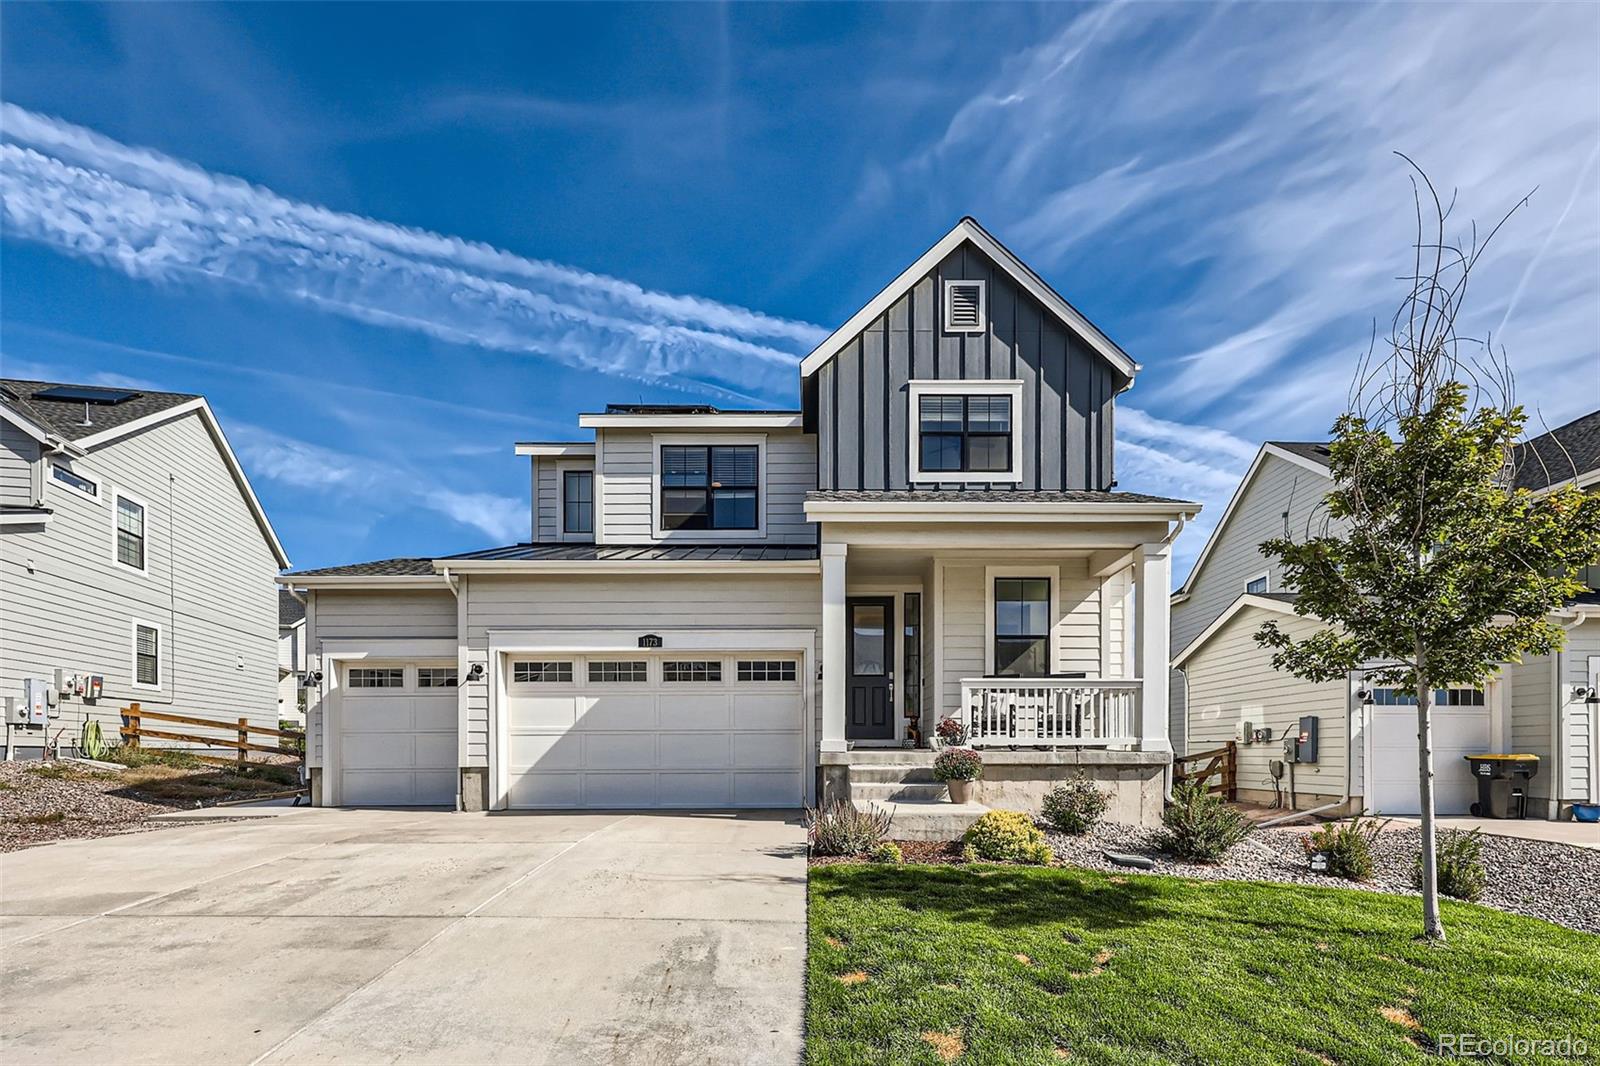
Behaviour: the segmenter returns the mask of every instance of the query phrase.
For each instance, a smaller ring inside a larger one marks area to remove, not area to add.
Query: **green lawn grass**
[[[1083,870],[990,866],[906,867],[839,865],[812,869],[810,876],[807,1047],[810,1063],[1146,1063],[1375,1064],[1439,1061],[1431,1050],[1441,1034],[1585,1040],[1591,1057],[1600,1055],[1600,937],[1468,904],[1445,902],[1448,947],[1431,947],[1414,939],[1421,926],[1419,900],[1360,891],[1132,875],[1121,878]],[[1494,1059],[1503,1062],[1551,1062],[1531,1053]]]

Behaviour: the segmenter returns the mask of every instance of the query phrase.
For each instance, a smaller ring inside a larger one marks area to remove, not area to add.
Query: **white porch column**
[[[821,752],[843,752],[847,750],[845,733],[846,713],[846,664],[847,660],[846,575],[847,544],[842,543],[824,543],[821,547],[822,607],[822,731],[819,748]]]
[[[1135,555],[1135,573],[1137,610],[1136,657],[1138,676],[1142,679],[1139,734],[1141,750],[1172,751],[1169,734],[1170,552],[1170,545],[1162,542],[1144,543]]]

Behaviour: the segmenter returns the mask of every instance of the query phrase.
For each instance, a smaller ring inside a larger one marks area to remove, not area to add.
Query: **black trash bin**
[[[1470,754],[1463,757],[1468,761],[1478,786],[1478,801],[1472,804],[1471,813],[1475,816],[1499,819],[1526,818],[1528,783],[1538,772],[1539,756],[1527,754]]]

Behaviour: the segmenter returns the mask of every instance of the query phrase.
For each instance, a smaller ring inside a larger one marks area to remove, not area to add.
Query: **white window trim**
[[[110,551],[112,565],[122,570],[148,577],[150,573],[151,551],[151,509],[142,498],[124,489],[112,487],[107,490],[107,497],[110,503],[110,521],[112,533]],[[119,531],[118,526],[119,502],[122,498],[137,505],[142,509],[143,546],[143,567],[134,567],[121,561],[118,550]]]
[[[651,521],[653,536],[657,541],[685,541],[736,542],[767,539],[767,502],[769,483],[767,459],[767,434],[666,434],[652,434]],[[663,446],[686,446],[744,445],[757,447],[757,524],[755,529],[729,530],[671,530],[664,528],[661,510],[662,483],[661,454]]]
[[[995,579],[1000,578],[1047,578],[1050,584],[1048,606],[1047,675],[1056,673],[1060,657],[1058,651],[1060,614],[1059,605],[1059,593],[1061,585],[1061,569],[1059,565],[1038,565],[990,566],[985,568],[985,622],[984,673],[987,678],[995,673],[994,650],[995,637]]]
[[[1247,578],[1243,586],[1243,591],[1248,594],[1255,595],[1263,595],[1273,591],[1271,580],[1270,571],[1263,571]],[[1252,591],[1249,586],[1256,581],[1264,581],[1266,587],[1258,591]]]
[[[987,286],[985,280],[975,279],[947,279],[943,282],[942,323],[944,332],[952,334],[985,334],[988,330],[987,305]],[[950,318],[951,302],[950,292],[954,286],[976,286],[978,294],[978,324],[970,327],[958,327],[953,325]]]
[[[74,469],[59,458],[49,458],[48,463],[47,479],[50,484],[65,490],[99,505],[103,505],[106,497],[99,492],[91,494],[69,483],[56,478],[54,471],[58,467],[69,473],[92,483],[99,489],[104,489],[100,480]]]
[[[165,636],[163,627],[155,623],[136,618],[130,622],[130,686],[138,691],[162,691],[165,678],[165,672],[162,657],[165,647]],[[142,628],[154,629],[157,636],[156,658],[157,680],[155,684],[143,683],[138,680],[138,631]]]
[[[557,541],[587,543],[595,540],[596,528],[596,519],[598,515],[597,480],[594,475],[594,463],[587,461],[559,461],[555,463],[556,479],[556,524],[555,531]],[[591,477],[591,530],[587,533],[568,533],[565,527],[565,477],[568,472],[588,472]]]
[[[1020,423],[1024,382],[1020,379],[956,380],[914,379],[908,382],[908,449],[909,481],[914,482],[948,483],[959,482],[982,482],[1004,484],[1020,483],[1022,479],[1022,433]],[[1006,395],[1011,397],[1011,454],[1009,471],[923,471],[920,464],[920,399],[931,395]]]

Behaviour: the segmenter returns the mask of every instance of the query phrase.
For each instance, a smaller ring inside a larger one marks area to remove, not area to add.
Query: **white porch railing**
[[[1126,679],[1104,680],[1041,678],[970,678],[961,680],[961,718],[973,747],[1007,747],[1103,746],[1137,743],[1141,681]]]

